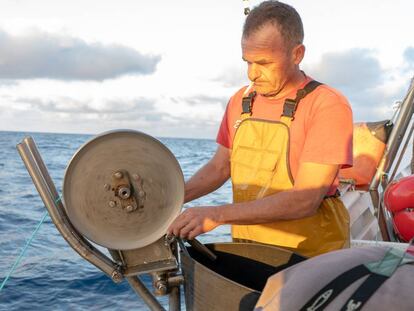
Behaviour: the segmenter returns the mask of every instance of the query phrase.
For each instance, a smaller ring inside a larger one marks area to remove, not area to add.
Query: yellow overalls
[[[284,112],[280,121],[274,121],[252,118],[251,114],[252,104],[255,94],[254,92],[243,98],[243,112],[241,116],[242,121],[239,125],[234,138],[231,159],[231,176],[233,188],[233,199],[234,203],[256,200],[292,188],[294,184],[289,165],[289,128],[300,100],[319,85],[319,82],[311,81],[304,89],[299,90],[295,100],[287,99],[284,106]],[[330,197],[323,200],[315,215],[299,219],[278,221],[272,223],[256,225],[232,225],[232,238],[237,241],[251,241],[279,246],[308,257],[349,246],[349,214],[340,199],[335,197]]]

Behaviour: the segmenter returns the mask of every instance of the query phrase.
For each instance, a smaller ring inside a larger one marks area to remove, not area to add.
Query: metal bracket
[[[135,182],[135,188],[133,184],[130,179],[129,173],[125,170],[117,170],[112,176],[112,182],[111,186],[104,184],[105,189],[110,190],[114,192],[114,199],[109,202],[109,207],[115,207],[120,206],[124,210],[129,213],[136,211],[138,209],[142,209],[144,205],[146,194],[143,189],[142,184],[143,182],[137,173],[133,175]]]

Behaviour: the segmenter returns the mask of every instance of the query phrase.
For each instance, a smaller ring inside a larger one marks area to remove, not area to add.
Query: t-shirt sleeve
[[[314,105],[315,109],[312,113],[309,124],[307,124],[306,137],[302,153],[300,159],[301,162],[311,162],[325,164],[339,164],[341,169],[352,166],[352,144],[353,123],[351,107],[345,97],[337,93],[330,92],[320,97],[318,105]]]
[[[221,145],[227,148],[231,148],[232,143],[230,131],[228,124],[229,124],[229,120],[228,119],[229,115],[229,111],[230,101],[227,105],[225,112],[223,116],[219,130],[216,138],[216,142]]]

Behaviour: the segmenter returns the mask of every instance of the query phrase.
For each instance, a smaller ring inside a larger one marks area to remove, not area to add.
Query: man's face
[[[282,90],[294,71],[297,65],[294,58],[292,50],[287,47],[279,31],[275,26],[269,24],[246,38],[242,38],[242,48],[243,60],[247,62],[248,66],[248,77],[254,84],[255,89],[260,95],[271,96],[277,95]]]

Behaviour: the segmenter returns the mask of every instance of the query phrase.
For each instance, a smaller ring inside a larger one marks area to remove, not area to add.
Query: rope
[[[42,224],[45,220],[49,212],[45,211],[40,221],[30,237],[21,251],[20,255],[18,257],[11,268],[6,277],[3,281],[0,287],[0,292],[1,292],[8,280],[23,258],[25,254],[27,249],[33,240],[35,236],[39,230]],[[59,198],[58,197],[57,201],[61,199]]]

